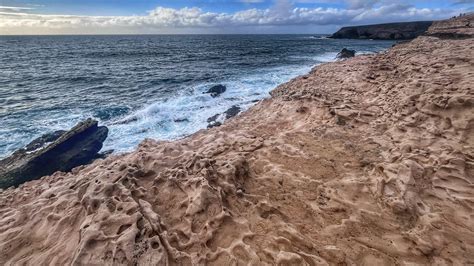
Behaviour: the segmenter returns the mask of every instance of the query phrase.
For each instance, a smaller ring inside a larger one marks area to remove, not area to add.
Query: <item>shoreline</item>
[[[472,36],[466,40],[422,36],[410,42],[399,44],[380,54],[359,56],[346,60],[318,65],[307,74],[293,79],[273,89],[270,96],[219,127],[199,131],[182,139],[171,141],[144,140],[132,153],[115,155],[75,169],[70,173],[58,173],[0,192],[0,263],[93,264],[202,264],[221,265],[233,263],[252,264],[353,264],[362,265],[423,264],[466,264],[474,261],[474,221],[472,215],[474,163],[474,96],[472,92],[474,55],[473,27],[459,28],[455,31]],[[449,20],[432,25],[430,35],[440,30],[446,35],[458,20]],[[466,18],[474,22],[474,15]]]
[[[236,105],[244,109],[263,97],[269,97],[269,91],[297,76],[306,74],[314,66],[333,59],[337,52],[328,52],[332,48],[317,49],[315,54],[304,55],[298,51],[286,56],[280,64],[259,69],[242,69],[242,71],[233,71],[233,76],[210,82],[194,82],[188,85],[184,84],[172,92],[164,92],[161,98],[156,95],[145,101],[138,100],[134,97],[113,104],[114,96],[106,96],[112,99],[103,105],[99,103],[93,106],[86,102],[94,102],[96,97],[89,97],[89,101],[75,102],[75,96],[66,98],[64,102],[72,101],[70,106],[74,106],[74,110],[66,109],[62,110],[61,103],[56,107],[41,109],[42,100],[32,100],[32,106],[22,111],[16,110],[14,106],[6,106],[7,113],[4,113],[5,124],[3,132],[0,132],[0,157],[7,157],[36,138],[51,131],[68,129],[84,119],[92,118],[111,128],[110,136],[106,140],[104,150],[114,150],[118,152],[132,152],[144,138],[148,137],[167,140],[181,138],[207,126],[206,120]],[[228,88],[227,92],[219,97],[208,99],[203,92],[217,84],[225,84]],[[370,44],[366,41],[360,48],[360,52],[377,51],[390,45],[384,42],[380,44]],[[319,41],[308,41],[314,45],[331,46],[327,43]],[[100,87],[96,93],[106,93]],[[298,65],[285,65],[290,61]],[[32,87],[34,81],[25,86]],[[147,94],[149,90],[145,89],[143,93]],[[20,93],[19,97],[26,97]],[[7,136],[8,131],[13,133]],[[48,106],[48,102],[43,103]]]

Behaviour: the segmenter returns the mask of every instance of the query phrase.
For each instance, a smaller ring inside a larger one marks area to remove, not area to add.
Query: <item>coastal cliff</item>
[[[457,39],[422,36],[408,43],[399,44],[385,53],[358,56],[342,61],[320,65],[308,73],[276,88],[271,97],[218,127],[200,131],[188,137],[174,141],[144,140],[134,152],[111,156],[74,169],[69,173],[57,173],[0,192],[0,264],[147,265],[233,264],[326,265],[397,265],[414,264],[462,265],[474,262],[474,219],[473,215],[474,183],[474,104],[473,83],[474,45],[472,28],[456,27],[466,37]],[[450,30],[440,22],[437,26],[446,33]],[[472,26],[474,15],[468,18]]]
[[[429,27],[433,24],[433,21],[419,21],[417,22],[411,22],[393,23],[370,25],[358,26],[344,27],[332,35],[331,34],[330,38],[341,39],[364,39],[387,40],[404,40],[413,39],[419,36],[427,31]]]

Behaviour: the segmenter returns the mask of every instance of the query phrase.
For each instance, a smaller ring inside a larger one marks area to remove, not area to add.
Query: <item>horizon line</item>
[[[159,36],[157,35],[167,36],[182,35],[180,36],[193,35],[197,36],[200,35],[331,35],[331,33],[116,33],[118,34],[112,33],[111,34],[105,33],[90,34],[84,33],[85,34],[79,33],[75,34],[0,34],[0,37],[8,37],[15,36],[13,37],[30,36]]]

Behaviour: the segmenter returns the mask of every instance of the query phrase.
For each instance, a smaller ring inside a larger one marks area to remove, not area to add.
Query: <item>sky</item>
[[[0,0],[0,35],[47,34],[217,34],[308,33],[312,34],[323,33],[331,33],[343,26],[372,24],[390,22],[445,19],[463,13],[474,12],[474,0],[305,0],[158,0]]]

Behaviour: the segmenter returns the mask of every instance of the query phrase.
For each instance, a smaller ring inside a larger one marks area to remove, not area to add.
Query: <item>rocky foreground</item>
[[[469,24],[462,29],[464,38],[452,39],[444,33],[450,30],[437,24],[443,31],[443,38],[426,36],[401,44],[382,54],[359,56],[343,61],[321,65],[308,74],[280,86],[272,92],[272,97],[219,127],[201,131],[184,139],[171,142],[145,140],[135,152],[107,158],[75,169],[70,173],[58,173],[0,192],[0,264],[58,265],[71,264],[113,265],[266,264],[321,265],[327,264],[396,265],[402,264],[457,265],[474,264],[474,30]]]

